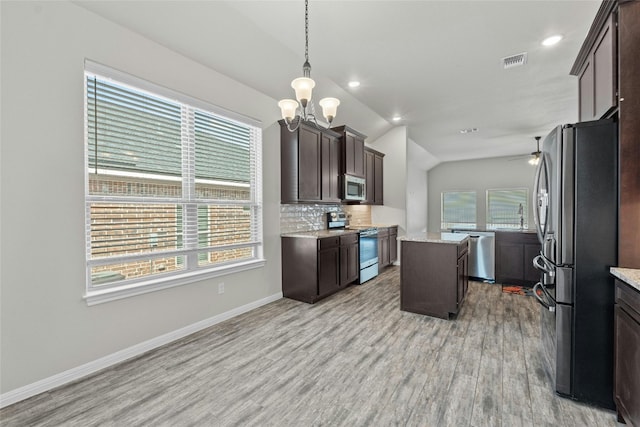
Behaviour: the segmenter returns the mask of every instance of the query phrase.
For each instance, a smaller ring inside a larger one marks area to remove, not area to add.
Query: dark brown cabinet
[[[320,238],[310,237],[282,236],[282,284],[283,296],[308,303],[313,303],[342,289],[359,278],[358,242],[358,233],[345,233],[345,235]]]
[[[639,201],[640,187],[640,169],[637,162],[640,157],[640,145],[637,138],[640,133],[640,84],[638,84],[638,71],[640,67],[640,8],[640,1],[626,0],[614,0],[602,2],[571,70],[571,74],[579,77],[579,116],[581,121],[604,117],[618,117],[619,184],[618,267],[640,268],[640,247],[637,243],[640,239],[640,205]]]
[[[633,426],[640,426],[640,291],[617,279],[615,285],[614,360],[614,398],[618,414],[618,420]]]
[[[340,286],[345,286],[357,280],[359,276],[359,241],[358,234],[353,234],[345,235],[340,237]]]
[[[586,121],[599,119],[605,117],[617,106],[617,49],[616,44],[617,38],[615,13],[611,13],[595,40],[592,48],[586,58],[578,75],[579,79],[579,121]]]
[[[374,150],[365,147],[364,151],[365,161],[366,199],[362,204],[379,205],[383,205],[383,164],[384,154]]]
[[[401,245],[401,261],[400,265],[401,277],[401,310],[447,319],[452,314],[456,314],[462,306],[468,287],[468,239],[461,243],[450,243],[402,240]]]
[[[341,173],[365,178],[365,165],[364,142],[366,136],[346,126],[339,126],[331,129],[341,135]]]
[[[533,267],[533,259],[541,252],[541,247],[536,233],[530,232],[505,231],[503,232],[497,231],[495,243],[496,245],[496,282],[501,283],[508,283],[527,286],[533,286],[536,282],[540,280],[540,272]]]
[[[382,227],[378,228],[378,258],[379,270],[390,265],[397,261],[397,226],[391,227]]]
[[[378,265],[380,270],[390,264],[390,255],[389,232],[389,228],[378,228]]]
[[[397,227],[389,227],[389,258],[390,264],[395,263],[398,259],[398,248],[397,235],[398,231]]]
[[[302,123],[296,131],[290,132],[287,128],[285,122],[280,120],[281,130],[281,203],[297,203],[301,202],[324,203],[340,203],[339,187],[340,135],[329,130],[321,131],[311,125]]]

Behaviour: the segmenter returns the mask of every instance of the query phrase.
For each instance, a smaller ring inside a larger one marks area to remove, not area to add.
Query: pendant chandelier
[[[297,101],[292,99],[284,99],[279,101],[278,105],[281,109],[282,117],[286,122],[288,130],[292,132],[296,130],[302,121],[308,121],[314,124],[317,128],[324,129],[317,121],[315,115],[315,109],[312,100],[312,90],[315,86],[315,82],[310,77],[311,68],[308,57],[308,0],[305,0],[305,61],[303,65],[303,77],[296,78],[291,82],[291,86],[295,91]],[[337,109],[340,103],[339,99],[330,97],[321,99],[319,103],[322,109],[322,113],[324,117],[330,125],[336,115]]]

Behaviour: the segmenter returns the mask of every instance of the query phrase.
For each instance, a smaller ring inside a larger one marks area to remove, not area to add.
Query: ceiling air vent
[[[527,64],[527,53],[525,52],[519,54],[506,57],[502,59],[503,67],[505,69],[513,68]]]

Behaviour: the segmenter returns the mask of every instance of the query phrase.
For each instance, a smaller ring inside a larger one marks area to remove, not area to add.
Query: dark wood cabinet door
[[[327,294],[332,292],[339,288],[340,284],[339,269],[339,247],[331,247],[333,248],[323,249],[318,252],[318,294],[321,295]]]
[[[347,133],[344,137],[344,156],[343,160],[345,173],[351,175],[355,175],[355,158],[356,144],[356,140],[355,136]]]
[[[615,306],[615,360],[614,364],[615,368],[614,395],[618,412],[622,414],[628,425],[640,425],[640,358],[638,353],[640,348],[640,324],[629,315],[619,304]]]
[[[388,266],[390,263],[390,256],[389,233],[389,228],[378,228],[378,259],[379,269]]]
[[[322,133],[322,158],[321,162],[322,190],[322,201],[340,202],[339,185],[339,168],[340,152],[339,139],[327,134]]]
[[[524,247],[522,244],[502,243],[496,245],[496,254],[497,266],[496,277],[498,281],[520,280],[524,280],[524,268],[523,264],[524,254]]]
[[[319,201],[322,199],[321,186],[321,134],[318,130],[301,126],[298,130],[299,134],[298,149],[298,161],[299,167],[298,174],[298,199],[305,201]]]
[[[593,56],[594,110],[594,118],[598,119],[603,117],[617,104],[616,93],[617,88],[616,67],[616,43],[614,14],[612,14],[607,23],[601,32],[598,40],[594,48]]]
[[[365,150],[364,154],[365,158],[365,175],[366,197],[364,204],[373,204],[374,202],[375,175],[374,160],[375,156],[373,152]]]
[[[458,259],[457,270],[457,303],[459,307],[464,299],[466,292],[467,270],[467,255],[464,255]]]
[[[373,204],[378,205],[383,205],[383,156],[375,155],[374,158],[374,191]]]
[[[359,257],[358,251],[359,247],[357,242],[345,245],[340,248],[340,285],[345,286],[357,280],[359,276]]]
[[[358,137],[354,138],[354,165],[353,174],[361,177],[365,177],[364,152],[364,140]]]
[[[398,257],[397,245],[397,228],[393,228],[390,232],[389,237],[389,258],[390,264],[392,264],[397,261]]]
[[[586,121],[593,120],[594,116],[594,110],[593,69],[591,61],[587,61],[579,77],[579,121]]]

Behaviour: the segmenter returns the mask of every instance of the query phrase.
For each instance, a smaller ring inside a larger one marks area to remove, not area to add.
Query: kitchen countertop
[[[531,233],[536,233],[536,229],[460,229],[454,228],[456,229],[451,229],[451,231],[461,232],[465,233],[482,232],[508,232]]]
[[[329,230],[324,230],[306,231],[296,232],[281,234],[281,237],[287,237],[310,238],[314,238],[314,239],[339,236],[345,234],[351,234],[358,233],[358,230],[341,229]]]
[[[640,292],[640,269],[621,268],[615,267],[611,267],[610,271],[614,276],[628,284],[633,287]]]
[[[417,233],[399,237],[398,240],[404,241],[419,242],[434,243],[457,244],[461,243],[469,238],[467,235],[462,233],[457,233],[443,232],[439,233],[429,232],[424,233]]]

